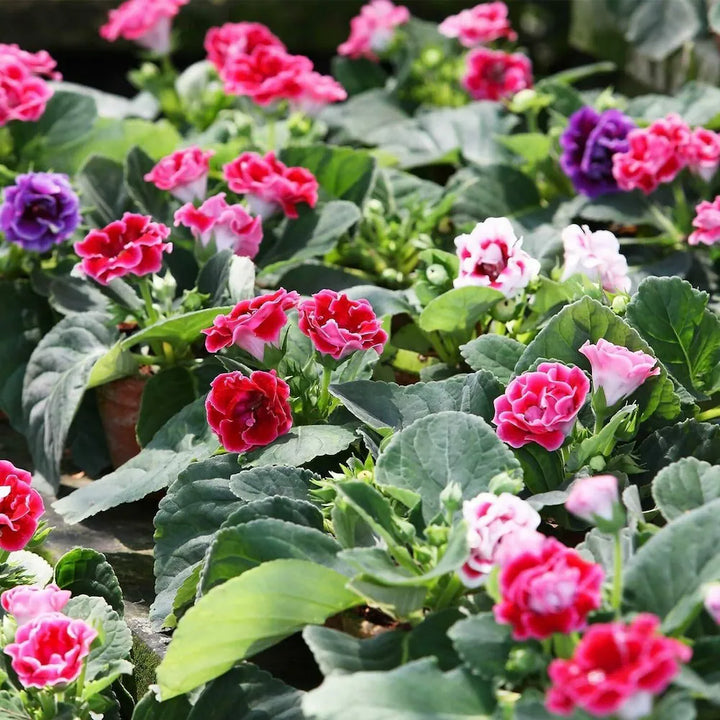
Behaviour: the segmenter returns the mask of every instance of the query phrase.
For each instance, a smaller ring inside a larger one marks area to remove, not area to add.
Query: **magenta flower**
[[[172,195],[182,202],[190,202],[197,199],[201,200],[205,198],[207,186],[207,179],[209,171],[209,160],[215,154],[214,150],[204,151],[196,146],[174,151],[171,155],[162,158],[144,177],[144,181],[153,183],[158,189],[170,191]]]
[[[19,627],[41,615],[49,613],[61,612],[71,597],[71,591],[61,590],[56,584],[51,584],[45,587],[34,585],[20,585],[5,591],[0,597],[0,603],[5,611],[14,617]]]
[[[286,49],[282,41],[269,30],[265,25],[255,22],[240,22],[236,23],[226,23],[219,27],[213,27],[206,34],[204,45],[209,60],[216,68],[222,78],[229,53],[250,55],[258,47],[263,45],[276,47],[282,50]]]
[[[170,50],[171,30],[172,18],[178,14],[180,7],[187,4],[190,0],[127,0],[117,8],[110,11],[107,23],[100,28],[100,37],[112,42],[121,37],[135,42],[142,47],[153,51],[159,54],[167,54]]]
[[[447,17],[438,27],[438,31],[444,36],[457,39],[465,47],[470,48],[488,43],[501,38],[505,37],[512,41],[517,40],[517,34],[512,29],[508,17],[508,6],[503,2],[496,1],[480,4],[470,9],[463,10],[458,14]]]
[[[494,51],[483,47],[479,47],[468,54],[466,60],[466,71],[462,81],[463,86],[474,100],[500,100],[509,98],[519,91],[533,86],[532,67],[530,60],[527,56],[519,53],[508,53],[501,51]]]
[[[408,22],[410,18],[410,12],[406,7],[396,6],[389,0],[373,0],[361,8],[360,14],[351,20],[351,30],[349,38],[338,47],[338,54],[354,58],[364,57],[373,60],[378,60],[378,54],[386,50],[392,40],[397,27]]]
[[[687,142],[681,148],[681,152],[690,170],[701,177],[707,182],[712,178],[720,164],[720,134],[701,127],[695,129]]]
[[[692,223],[695,230],[688,236],[688,243],[691,245],[697,245],[702,244],[709,245],[713,245],[720,242],[720,195],[712,201],[702,201],[695,207],[696,215]]]
[[[565,504],[565,508],[574,515],[590,523],[594,523],[596,517],[609,521],[613,519],[616,506],[619,502],[618,482],[616,477],[612,475],[599,475],[576,480],[573,484]]]

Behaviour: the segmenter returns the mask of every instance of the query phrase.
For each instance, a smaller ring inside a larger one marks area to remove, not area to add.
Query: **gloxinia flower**
[[[463,502],[463,517],[468,527],[467,539],[470,550],[469,556],[463,566],[457,571],[464,585],[471,588],[479,586],[501,559],[506,560],[507,550],[518,550],[527,544],[518,542],[519,531],[526,530],[535,531],[540,524],[541,518],[535,509],[525,501],[509,493],[503,493],[499,496],[491,493],[481,493],[471,500]],[[544,537],[538,533],[539,538]]]
[[[591,344],[587,340],[579,350],[590,362],[592,373],[593,385],[596,391],[602,387],[606,406],[611,407],[634,392],[650,377],[659,375],[661,371],[655,358],[641,351],[631,351],[624,347],[616,345],[602,338],[595,344]]]
[[[121,37],[135,42],[142,47],[160,54],[166,54],[170,51],[171,31],[172,18],[178,14],[180,7],[187,4],[190,0],[127,0],[117,8],[110,11],[107,23],[100,28],[100,37],[112,42]]]
[[[697,245],[702,244],[709,245],[713,245],[720,242],[720,195],[712,201],[703,201],[698,204],[695,209],[696,215],[692,223],[693,227],[696,228],[688,237],[688,241],[690,245]]]
[[[496,289],[508,298],[514,297],[536,277],[540,270],[540,263],[521,249],[522,241],[517,238],[508,218],[488,218],[474,228],[470,234],[464,234],[455,238],[456,252],[459,259],[459,274],[454,283],[454,288],[475,285]]]
[[[613,519],[615,513],[615,509],[619,502],[619,495],[617,478],[612,475],[599,475],[578,479],[573,483],[564,507],[574,515],[590,523],[594,523],[596,517],[609,521]]]
[[[163,158],[144,176],[144,181],[153,183],[158,189],[170,191],[172,195],[182,202],[190,202],[197,199],[201,200],[205,198],[207,187],[207,179],[209,171],[209,160],[216,153],[212,151],[202,151],[197,145],[178,150]]]
[[[7,240],[33,252],[44,252],[72,235],[81,221],[80,206],[78,197],[71,186],[67,175],[55,173],[29,173],[16,176],[14,185],[5,188],[3,192],[3,201],[0,207],[0,228],[5,234]]]
[[[517,39],[517,35],[512,29],[508,17],[508,8],[504,2],[498,1],[480,4],[470,9],[463,10],[458,14],[447,17],[438,27],[438,31],[446,37],[457,38],[464,47],[470,48],[488,43],[503,37],[513,41]]]
[[[58,612],[41,615],[19,627],[13,643],[6,645],[3,651],[12,658],[11,664],[21,684],[26,688],[65,687],[78,678],[82,670],[85,658],[89,655],[92,642],[98,636],[98,632],[83,620],[70,618]]]
[[[287,324],[287,311],[297,306],[299,296],[295,291],[288,292],[281,288],[272,293],[263,295],[247,300],[240,301],[227,315],[219,315],[214,318],[212,327],[202,330],[206,336],[206,348],[211,354],[234,344],[262,361],[266,345],[277,345],[282,328]]]
[[[373,350],[381,355],[388,337],[369,302],[364,299],[352,300],[345,294],[326,289],[315,294],[308,300],[298,305],[298,323],[300,331],[310,338],[318,352],[339,360],[356,351]]]
[[[0,549],[10,552],[22,550],[32,538],[38,526],[40,518],[44,512],[44,503],[42,497],[31,485],[32,477],[29,472],[16,467],[8,461],[0,461]]]
[[[347,98],[347,93],[343,86],[332,77],[312,71],[301,75],[296,79],[299,89],[298,93],[292,100],[292,104],[308,115],[313,116],[317,115],[322,108],[331,103],[340,102]]]
[[[519,448],[530,443],[537,443],[550,452],[559,449],[575,424],[576,418],[585,400],[591,384],[580,368],[567,366],[556,362],[543,362],[535,371],[523,373],[510,382],[504,394],[494,400],[495,413],[492,421],[497,427],[497,436],[512,447]]]
[[[162,266],[163,253],[172,251],[172,243],[162,242],[170,235],[170,229],[162,223],[153,222],[151,217],[126,212],[122,219],[111,223],[104,228],[92,230],[83,240],[74,244],[75,253],[82,258],[80,265],[81,271],[101,284],[106,285],[114,278],[130,275],[141,276],[159,271]]]
[[[23,625],[39,616],[44,614],[62,611],[71,597],[71,592],[67,590],[61,590],[56,584],[51,584],[44,587],[33,585],[20,585],[5,591],[0,597],[0,603],[5,611],[14,617],[18,626]]]
[[[45,76],[52,80],[62,80],[62,75],[55,69],[57,64],[47,51],[43,50],[36,52],[31,52],[23,50],[16,44],[8,44],[0,43],[0,64],[14,61],[19,63],[27,70],[31,73],[38,76]]]
[[[571,225],[564,229],[561,235],[564,247],[564,269],[561,279],[565,280],[576,274],[583,274],[591,280],[600,283],[604,290],[614,293],[629,292],[631,286],[626,258],[621,254],[619,242],[612,232],[604,230],[591,232],[587,226]]]
[[[182,225],[190,228],[194,237],[200,240],[201,244],[205,247],[213,240],[218,251],[229,249],[236,255],[254,258],[257,254],[263,235],[261,218],[251,216],[241,204],[228,204],[225,199],[225,193],[220,193],[207,199],[199,208],[195,208],[191,203],[187,203],[174,213],[175,226]]]
[[[590,106],[585,106],[571,115],[568,120],[568,126],[562,134],[559,141],[563,150],[560,160],[560,165],[573,184],[576,191],[592,198],[618,191],[618,185],[612,173],[613,164],[612,159],[614,154],[627,151],[629,146],[627,139],[628,133],[637,126],[631,119],[616,109],[609,109],[600,114]]]
[[[700,176],[707,182],[712,178],[720,164],[720,134],[701,127],[695,129],[686,143],[681,146],[681,152],[690,171]]]
[[[692,650],[677,640],[662,636],[659,632],[660,619],[653,615],[645,613],[637,615],[629,624],[618,622],[596,624],[589,628],[576,647],[572,658],[552,660],[548,670],[552,686],[546,695],[546,706],[549,712],[565,716],[572,715],[577,707],[596,717],[607,717],[616,715],[624,720],[638,720],[652,713],[653,697],[663,692],[680,671],[680,663],[687,663],[692,656]]]
[[[717,624],[720,625],[720,583],[716,582],[708,584],[705,588],[703,593],[704,605],[706,610]]]
[[[318,197],[318,182],[310,171],[301,167],[289,167],[277,159],[272,151],[263,156],[253,152],[245,152],[233,161],[223,166],[224,175],[231,190],[236,193],[247,195],[250,208],[265,219],[281,208],[286,216],[293,219],[298,217],[297,205],[303,201],[312,208],[316,205]]]
[[[360,14],[351,20],[351,29],[349,38],[338,47],[338,54],[356,59],[362,57],[378,61],[378,53],[384,52],[390,44],[395,33],[397,27],[408,22],[410,18],[410,11],[405,6],[396,6],[389,0],[373,0],[361,8]]]
[[[481,47],[470,52],[466,59],[466,72],[462,80],[462,84],[473,100],[501,100],[512,96],[522,90],[533,87],[532,66],[529,58],[521,53],[508,53],[501,51],[495,51]]]
[[[209,60],[216,68],[222,78],[227,59],[231,49],[234,54],[250,54],[258,47],[263,45],[276,47],[282,50],[286,49],[282,41],[269,30],[265,25],[255,22],[240,22],[236,23],[226,23],[219,27],[212,27],[206,34],[204,45]]]

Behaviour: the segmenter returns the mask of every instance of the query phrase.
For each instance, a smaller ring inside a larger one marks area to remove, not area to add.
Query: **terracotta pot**
[[[97,397],[98,407],[112,463],[116,469],[141,451],[136,436],[136,426],[139,415],[141,398],[146,382],[146,378],[129,377],[119,379],[101,386],[97,388]]]

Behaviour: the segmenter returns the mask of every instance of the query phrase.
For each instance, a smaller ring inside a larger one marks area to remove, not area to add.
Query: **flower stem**
[[[621,613],[622,589],[622,547],[620,530],[614,532],[613,541],[614,547],[613,578],[611,602],[616,618],[619,618]]]
[[[327,416],[330,403],[329,387],[331,380],[332,372],[332,368],[327,365],[323,365],[323,370],[318,398],[318,409],[322,416]]]
[[[159,316],[157,311],[154,306],[149,282],[146,277],[139,278],[139,285],[142,297],[144,301],[148,324],[151,325],[157,321]]]
[[[699,413],[695,418],[699,421],[704,421],[720,417],[720,406],[708,409],[703,412]]]

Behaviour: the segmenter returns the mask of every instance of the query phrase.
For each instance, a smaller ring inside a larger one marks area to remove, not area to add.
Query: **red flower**
[[[213,321],[213,327],[201,330],[206,336],[206,347],[208,351],[214,353],[225,347],[236,345],[242,348],[257,358],[262,360],[266,343],[277,343],[281,331],[287,322],[287,311],[297,305],[300,296],[295,292],[288,292],[281,288],[275,292],[239,302],[228,315],[219,315]]]
[[[546,706],[550,712],[568,716],[578,707],[598,718],[619,713],[625,718],[638,718],[650,714],[652,707],[652,697],[664,691],[680,670],[679,663],[688,662],[692,655],[691,649],[676,640],[664,637],[657,632],[660,623],[656,615],[640,614],[628,625],[618,622],[598,624],[591,627],[579,643],[572,658],[568,660],[557,659],[550,664],[548,672],[553,685],[546,696]]]
[[[323,290],[299,305],[299,329],[310,338],[317,350],[338,360],[355,351],[372,349],[381,355],[387,337],[369,302],[365,300],[351,300],[347,295],[330,290]]]
[[[100,37],[112,42],[121,37],[125,39],[135,41],[140,46],[161,54],[166,54],[170,49],[170,39],[172,18],[177,15],[181,6],[187,4],[190,0],[127,0],[117,8],[110,11],[107,23],[100,28]]]
[[[537,371],[524,373],[510,382],[504,394],[494,401],[495,413],[493,419],[499,438],[514,448],[519,448],[534,441],[549,451],[557,450],[562,444],[574,425],[576,417],[584,402],[590,387],[589,381],[580,368],[566,366],[560,363],[546,363],[539,364]]]
[[[265,218],[281,207],[288,218],[298,218],[297,203],[304,202],[314,208],[318,198],[318,182],[310,171],[301,167],[289,167],[277,159],[272,151],[263,157],[255,152],[245,152],[233,161],[223,167],[224,175],[232,192],[247,194],[251,209]]]
[[[219,27],[213,27],[206,34],[204,45],[209,60],[222,76],[227,58],[231,48],[234,53],[241,54],[250,54],[259,46],[272,46],[285,51],[285,46],[280,39],[271,32],[265,25],[255,22],[239,22],[237,23],[226,23]]]
[[[206,402],[208,422],[226,450],[241,453],[267,445],[280,436],[288,432],[292,425],[291,409],[288,400],[290,393],[289,386],[272,371],[255,371],[248,378],[237,371],[219,375],[213,380]]]
[[[511,96],[523,89],[531,88],[533,84],[531,63],[528,57],[519,53],[508,53],[480,47],[470,52],[467,57],[467,69],[462,81],[463,86],[474,100],[500,100]]]
[[[541,545],[512,556],[502,568],[499,579],[502,601],[493,607],[497,622],[512,625],[513,637],[518,640],[531,638],[544,639],[557,632],[567,633],[583,629],[586,625],[587,614],[601,606],[601,590],[604,574],[600,565],[586,561],[574,550],[568,548],[554,538],[546,538]]]
[[[160,189],[169,191],[182,202],[190,202],[196,199],[204,199],[206,192],[210,158],[216,153],[212,150],[204,151],[195,145],[187,148],[176,151],[160,160],[144,178],[145,182],[150,182]]]
[[[80,266],[84,273],[106,286],[112,279],[130,274],[140,276],[156,272],[161,269],[163,252],[172,252],[172,243],[163,243],[170,233],[170,229],[163,224],[153,222],[150,217],[126,212],[122,219],[111,223],[102,229],[91,231],[84,240],[75,243],[74,250],[82,259]]]
[[[11,552],[21,550],[26,546],[36,531],[40,517],[44,511],[44,504],[42,498],[38,492],[30,486],[32,478],[29,472],[18,468],[8,461],[0,461],[0,548]]]

